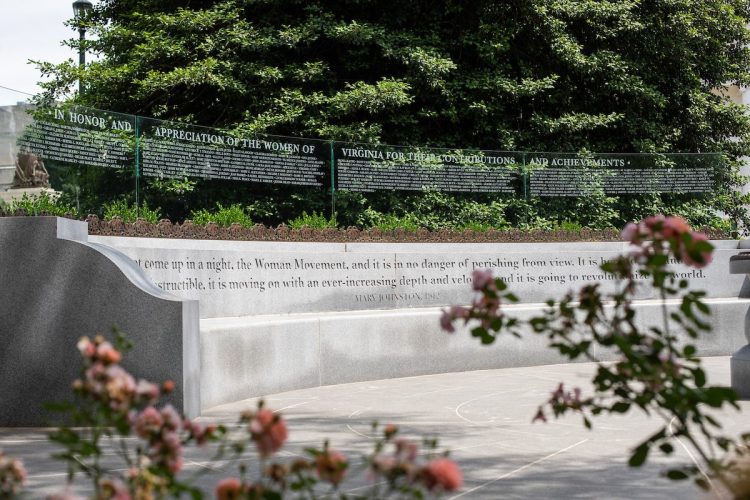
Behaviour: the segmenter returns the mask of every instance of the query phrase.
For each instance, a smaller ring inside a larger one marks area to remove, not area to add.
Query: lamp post
[[[80,38],[79,49],[79,68],[83,70],[85,63],[85,50],[84,45],[86,29],[85,25],[83,21],[86,19],[93,8],[93,4],[88,0],[77,0],[72,3],[74,14],[74,19],[78,25]],[[79,77],[79,93],[82,92],[83,85],[81,80]]]

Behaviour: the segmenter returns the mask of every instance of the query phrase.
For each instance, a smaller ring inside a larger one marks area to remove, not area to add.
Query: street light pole
[[[83,45],[84,45],[86,29],[83,27],[79,27],[79,42],[80,40],[79,47],[79,69],[83,70],[85,66],[85,51]]]
[[[91,1],[87,0],[75,0],[72,5],[74,13],[74,20],[77,22],[79,31],[79,68],[82,72],[85,66],[85,50],[84,46],[86,30],[84,22],[93,8]],[[83,90],[83,83],[81,78],[79,76],[79,95]]]

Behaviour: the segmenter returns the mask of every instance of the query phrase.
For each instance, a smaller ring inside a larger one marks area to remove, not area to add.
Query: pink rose
[[[665,216],[661,214],[653,215],[645,218],[643,223],[651,232],[655,232],[657,227],[661,227],[665,220]]]
[[[712,249],[706,251],[698,252],[695,248],[696,244],[708,241],[708,237],[705,234],[697,232],[691,232],[691,241],[686,247],[682,247],[680,256],[686,265],[697,268],[702,268],[708,265],[712,262],[713,256]]]
[[[455,462],[447,458],[438,458],[428,463],[423,471],[426,485],[429,490],[433,490],[434,488],[438,487],[445,491],[453,491],[461,487],[463,483],[463,478],[459,467]]]
[[[23,464],[20,460],[9,457],[0,452],[0,497],[5,498],[7,496],[12,498],[16,494],[21,492],[26,481],[27,473]]]
[[[110,407],[116,410],[125,410],[129,409],[132,398],[135,393],[136,384],[134,378],[120,366],[115,364],[111,364],[106,367],[104,374],[106,378],[105,387],[107,399],[109,399]]]
[[[318,476],[321,480],[330,482],[335,485],[339,484],[344,478],[348,464],[347,458],[341,453],[336,450],[328,448],[316,457],[316,468]]]
[[[473,289],[476,291],[482,291],[485,287],[494,285],[493,271],[486,269],[484,270],[475,270],[473,273]]]
[[[171,393],[175,388],[175,383],[171,380],[165,380],[162,385],[162,389],[165,394]]]
[[[451,333],[455,332],[455,327],[454,329],[453,322],[454,318],[450,310],[443,310],[441,315],[440,322],[441,329],[447,332]]]
[[[621,238],[623,241],[627,241],[631,243],[635,243],[638,241],[639,233],[640,233],[638,225],[634,223],[630,222],[624,228],[621,233]]]
[[[159,396],[159,388],[157,385],[147,381],[143,379],[139,379],[136,386],[136,393],[140,398],[145,400],[152,401],[156,400]]]
[[[216,429],[216,427],[212,425],[204,426],[200,423],[188,420],[183,421],[183,428],[188,431],[190,435],[196,442],[199,446],[205,444],[208,439],[212,436]]]
[[[239,478],[229,477],[221,480],[217,485],[215,493],[217,500],[239,500],[241,497],[243,488],[242,483]]]
[[[171,473],[176,473],[180,471],[183,464],[182,451],[182,444],[179,437],[176,432],[166,431],[161,435],[159,439],[153,443],[149,452],[149,457],[157,464],[168,469]]]
[[[274,453],[279,450],[287,439],[288,435],[286,424],[280,416],[276,415],[269,409],[261,408],[253,416],[250,421],[248,428],[252,439],[256,444],[258,451],[261,456],[266,457]]]
[[[398,432],[398,428],[395,424],[389,423],[384,428],[384,434],[386,438],[390,438]]]
[[[672,216],[666,218],[663,225],[663,233],[665,238],[679,237],[681,234],[692,231],[689,225],[683,218],[677,216]]]
[[[465,307],[453,305],[446,310],[442,310],[442,315],[440,321],[441,328],[449,333],[453,333],[455,329],[452,322],[457,319],[465,319],[469,317],[469,310]]]
[[[170,403],[161,410],[161,415],[164,421],[164,427],[171,431],[177,431],[181,427],[182,419],[179,414]]]
[[[80,353],[86,358],[92,358],[96,352],[96,348],[87,336],[83,336],[76,345]]]
[[[119,363],[122,357],[120,352],[115,349],[110,343],[105,341],[97,346],[96,350],[96,354],[98,358],[106,364],[110,364]]]
[[[164,422],[161,414],[157,409],[152,406],[149,406],[136,416],[135,421],[135,426],[136,432],[141,438],[146,439],[159,432]]]

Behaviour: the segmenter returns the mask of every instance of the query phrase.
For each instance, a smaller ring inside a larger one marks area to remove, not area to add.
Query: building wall
[[[31,115],[29,113],[31,106],[25,103],[20,103],[16,105],[6,106],[0,106],[0,191],[4,191],[8,189],[12,183],[15,170],[15,165],[17,152],[16,145],[16,141],[23,131],[32,121]]]
[[[745,105],[750,113],[750,89],[737,86],[731,86],[723,93],[726,95],[734,102]],[[740,173],[750,179],[750,159],[746,157],[744,166],[740,168]],[[742,189],[742,193],[746,194],[750,193],[750,180],[749,180]]]

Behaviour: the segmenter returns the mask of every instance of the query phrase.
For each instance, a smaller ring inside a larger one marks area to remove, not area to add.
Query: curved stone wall
[[[545,347],[544,340],[527,334],[524,339],[504,338],[491,347],[483,347],[464,330],[449,335],[439,329],[440,307],[471,301],[471,274],[474,269],[491,268],[506,279],[523,303],[512,307],[512,313],[524,317],[540,312],[544,300],[591,281],[601,282],[604,289],[614,285],[598,268],[599,263],[627,249],[624,243],[456,244],[420,243],[291,243],[111,237],[96,236],[91,241],[116,248],[131,258],[161,287],[201,302],[200,351],[202,409],[251,397],[314,386],[446,372],[548,364],[563,361]],[[745,276],[729,274],[728,257],[738,252],[737,241],[716,241],[715,263],[703,270],[676,268],[698,288],[707,290],[714,331],[699,340],[700,355],[727,355],[744,345],[743,324],[750,300],[744,298]],[[639,293],[640,322],[660,325],[661,309],[646,286]]]

